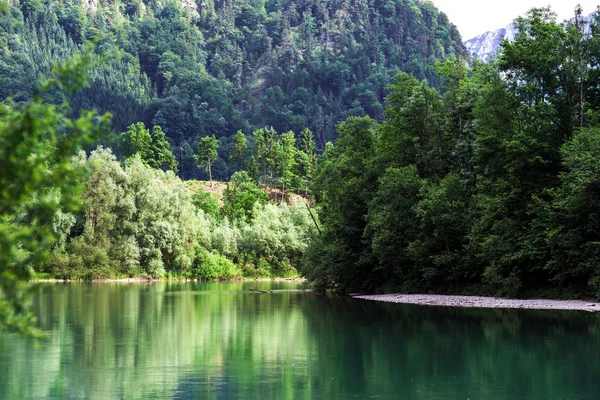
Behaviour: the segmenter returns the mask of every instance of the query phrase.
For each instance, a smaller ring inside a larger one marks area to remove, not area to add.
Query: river
[[[231,283],[149,283],[35,284],[30,304],[47,336],[38,346],[13,334],[0,333],[0,399],[429,399],[544,399],[600,399],[600,316],[582,312],[460,309],[369,302],[357,299],[325,297],[302,291],[298,283],[280,282],[235,282]]]

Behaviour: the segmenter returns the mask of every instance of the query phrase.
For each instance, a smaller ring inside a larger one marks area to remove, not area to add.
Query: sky
[[[456,25],[461,33],[462,39],[467,40],[485,32],[505,27],[517,17],[524,14],[531,8],[549,6],[557,13],[559,22],[571,18],[576,5],[581,4],[585,15],[593,12],[600,3],[600,0],[484,0],[431,0],[435,5],[449,17],[450,21]]]

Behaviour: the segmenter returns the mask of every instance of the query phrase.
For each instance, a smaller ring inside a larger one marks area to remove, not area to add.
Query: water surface
[[[9,334],[0,334],[0,399],[148,399],[152,398],[227,399],[538,399],[600,399],[600,316],[579,312],[459,309],[368,302],[354,299],[321,297],[299,290],[298,284],[282,282],[170,283],[37,284],[31,305],[48,337],[37,349],[25,339]],[[272,293],[255,293],[249,289],[268,290]]]

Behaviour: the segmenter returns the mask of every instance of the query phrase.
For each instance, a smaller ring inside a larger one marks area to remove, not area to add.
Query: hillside
[[[227,187],[227,182],[213,182],[212,185],[207,181],[189,180],[185,182],[188,189],[192,194],[196,193],[199,189],[209,192],[217,201],[221,206],[223,202],[224,193]],[[296,202],[302,201],[312,206],[314,203],[310,195],[302,193],[292,193],[286,192],[284,197],[287,204],[290,205]],[[282,201],[282,193],[281,189],[277,187],[267,186],[264,185],[260,187],[267,195],[269,199],[279,205]]]
[[[0,99],[10,96],[17,102],[30,98],[40,77],[49,73],[54,62],[65,58],[80,48],[86,40],[96,40],[96,50],[105,58],[91,73],[91,87],[69,98],[74,114],[85,108],[112,112],[114,132],[119,133],[132,123],[143,121],[147,126],[160,125],[167,134],[173,151],[182,162],[183,177],[206,179],[193,158],[199,137],[214,134],[221,140],[220,157],[213,168],[217,179],[227,179],[230,173],[227,156],[231,135],[240,130],[247,134],[258,127],[273,126],[279,133],[291,130],[297,133],[308,126],[314,133],[319,147],[336,137],[335,125],[346,117],[368,115],[379,121],[383,118],[384,99],[389,81],[400,69],[436,83],[429,67],[438,60],[464,56],[465,50],[456,27],[428,1],[398,0],[379,0],[371,2],[360,0],[296,0],[292,1],[264,0],[174,0],[163,2],[148,0],[66,0],[0,0]],[[62,93],[53,93],[50,100],[60,104],[67,96]]]

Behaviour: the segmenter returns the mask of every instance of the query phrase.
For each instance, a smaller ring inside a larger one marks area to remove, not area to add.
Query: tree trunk
[[[285,200],[285,180],[282,185],[282,195],[281,204],[282,202],[282,205]]]
[[[208,169],[209,173],[210,185],[211,189],[213,187],[212,176],[211,168],[211,164],[212,163],[208,162]]]

